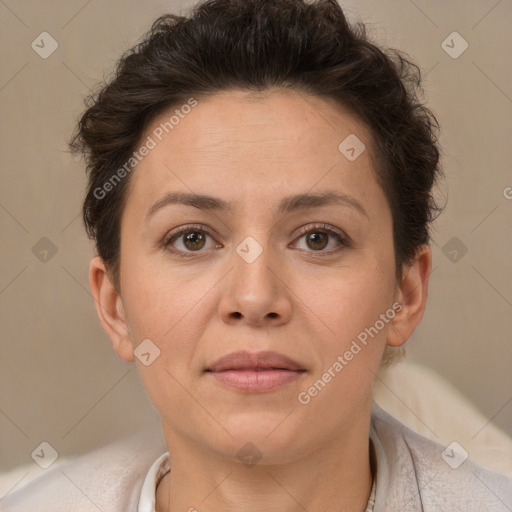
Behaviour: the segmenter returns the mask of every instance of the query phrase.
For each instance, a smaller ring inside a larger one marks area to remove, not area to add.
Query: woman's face
[[[236,89],[198,100],[194,107],[168,111],[155,120],[141,140],[156,142],[132,173],[126,206],[122,216],[119,315],[127,331],[113,339],[116,351],[123,359],[134,360],[133,351],[145,339],[136,360],[147,392],[162,417],[167,440],[234,457],[248,443],[270,461],[302,456],[334,441],[338,436],[367,425],[373,381],[394,322],[401,288],[396,284],[391,212],[371,166],[369,134],[361,123],[332,102],[296,92],[278,90],[254,96]],[[299,372],[276,362],[256,376],[256,366],[213,371],[216,360],[238,350],[251,354],[274,351],[295,361]],[[161,127],[176,110],[180,111],[179,121],[167,135]]]

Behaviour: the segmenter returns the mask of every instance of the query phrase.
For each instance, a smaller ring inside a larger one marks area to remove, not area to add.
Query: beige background
[[[88,263],[93,251],[83,230],[79,213],[85,185],[84,165],[70,157],[65,146],[89,88],[109,73],[116,59],[148,29],[152,20],[162,13],[186,11],[186,2],[155,0],[81,0],[59,1],[1,0],[0,5],[0,129],[1,159],[0,218],[1,234],[0,311],[2,331],[0,366],[0,471],[31,462],[30,454],[41,441],[47,441],[63,456],[89,450],[159,420],[141,386],[134,366],[117,359],[98,321],[88,289]],[[433,243],[434,263],[427,314],[408,347],[410,358],[433,368],[459,388],[488,417],[512,435],[512,271],[510,254],[512,247],[512,201],[503,194],[512,184],[510,161],[510,135],[512,131],[512,32],[512,2],[491,0],[366,0],[341,2],[350,18],[362,18],[377,41],[408,51],[425,73],[426,98],[441,122],[446,180],[440,193],[448,198],[447,208],[437,223]],[[459,32],[470,46],[458,59],[452,59],[440,45],[453,30]],[[30,46],[42,31],[50,33],[60,46],[48,59],[42,59]],[[31,250],[43,236],[49,238],[58,251],[42,263]],[[454,236],[467,248],[467,254],[454,263],[442,251]]]

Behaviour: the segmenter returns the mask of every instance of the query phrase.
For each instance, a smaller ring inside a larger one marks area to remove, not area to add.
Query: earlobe
[[[423,245],[418,248],[413,263],[404,269],[404,275],[402,281],[398,284],[395,300],[403,306],[392,321],[388,332],[387,343],[389,346],[398,347],[403,345],[409,340],[422,318],[425,310],[428,294],[428,286],[432,263],[432,254],[429,245]]]
[[[94,298],[97,313],[104,330],[108,335],[112,343],[115,353],[123,360],[129,362],[134,361],[134,354],[125,318],[125,314],[120,295],[115,288],[112,283],[104,261],[98,255],[90,261],[89,276],[89,281],[91,292]]]

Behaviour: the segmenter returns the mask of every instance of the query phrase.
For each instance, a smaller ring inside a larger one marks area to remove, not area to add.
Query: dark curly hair
[[[337,101],[368,127],[374,141],[371,152],[377,179],[389,203],[393,220],[393,233],[397,278],[402,278],[402,266],[411,263],[419,246],[429,242],[429,225],[441,209],[435,204],[432,189],[440,170],[436,132],[439,128],[436,118],[419,100],[421,72],[405,53],[391,49],[383,51],[369,41],[363,22],[349,25],[340,6],[333,0],[206,0],[196,5],[188,17],[170,14],[159,17],[141,42],[119,59],[114,77],[89,98],[70,145],[72,151],[84,154],[88,170],[88,189],[83,208],[83,218],[89,237],[95,240],[97,250],[110,272],[115,286],[120,292],[120,222],[126,200],[130,173],[100,198],[97,193],[131,157],[139,144],[145,130],[155,117],[173,106],[186,104],[189,100],[233,88],[256,92],[264,91],[274,86],[288,88]]]

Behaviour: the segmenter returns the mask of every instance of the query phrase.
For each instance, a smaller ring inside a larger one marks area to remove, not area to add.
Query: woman
[[[418,100],[420,70],[398,52],[381,50],[366,39],[363,25],[350,27],[335,0],[210,0],[198,5],[189,18],[170,15],[158,19],[143,42],[121,59],[115,77],[98,93],[80,121],[72,147],[86,156],[90,182],[83,212],[88,234],[94,239],[99,254],[90,263],[90,283],[100,320],[122,360],[136,361],[148,395],[161,416],[166,450],[150,464],[135,448],[121,479],[114,458],[105,466],[89,460],[90,478],[74,484],[84,496],[70,500],[56,482],[74,466],[58,467],[36,483],[6,500],[6,510],[33,510],[244,511],[442,511],[512,510],[512,482],[410,431],[372,403],[372,388],[377,372],[411,336],[424,314],[432,262],[428,229],[438,210],[431,193],[440,171],[435,118]]]

